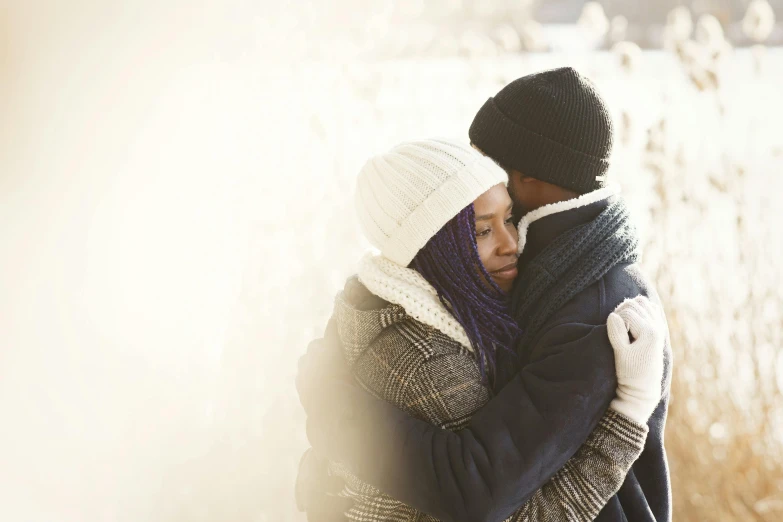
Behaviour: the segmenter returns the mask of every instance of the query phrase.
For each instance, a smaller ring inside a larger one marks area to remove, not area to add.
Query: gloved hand
[[[607,319],[608,335],[614,351],[618,385],[616,395],[609,407],[641,424],[646,424],[661,399],[663,371],[663,353],[667,329],[663,312],[660,307],[642,295],[622,302]],[[629,332],[633,338],[629,340]]]
[[[329,474],[327,461],[317,455],[313,449],[308,449],[301,458],[295,488],[295,497],[298,510],[307,512],[307,522],[342,522],[348,520],[345,514],[355,503],[352,499],[338,496],[344,485],[344,481],[339,477]]]

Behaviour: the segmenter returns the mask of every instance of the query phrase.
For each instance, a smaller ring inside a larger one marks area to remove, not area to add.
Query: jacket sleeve
[[[375,396],[385,400],[412,416],[444,429],[456,430],[467,425],[472,414],[490,399],[490,392],[482,383],[478,368],[469,354],[463,352],[455,346],[429,345],[427,349],[418,348],[409,339],[401,340],[400,335],[392,336],[397,342],[386,345],[377,343],[366,351],[355,366],[355,376],[359,384]],[[352,499],[355,504],[345,513],[350,520],[399,520],[436,521],[436,519],[386,494],[381,490],[363,482],[342,463],[332,463],[332,469],[334,473],[344,478],[347,484],[342,495]]]
[[[526,502],[509,518],[509,522],[543,522],[553,520],[573,522],[589,522],[595,519],[603,507],[621,486],[631,466],[642,452],[648,428],[610,409],[605,412],[597,426],[572,458]],[[475,411],[489,400],[489,392],[480,382],[480,375],[477,367],[464,355],[457,353],[446,353],[434,355],[415,365],[416,369],[408,379],[399,379],[394,376],[409,373],[384,357],[392,350],[371,350],[369,354],[374,362],[371,366],[363,365],[357,377],[364,387],[409,413],[441,428],[455,430],[467,424]],[[383,518],[436,520],[423,513],[413,513],[411,508],[379,491],[374,495],[354,495],[355,504],[349,510],[349,519],[376,519],[379,511],[383,510]],[[389,372],[375,372],[378,366],[389,368]],[[408,362],[412,357],[403,357],[396,360]]]
[[[395,407],[345,383],[338,383],[343,409],[336,414],[322,417],[322,422],[308,421],[308,437],[315,448],[331,459],[344,462],[361,478],[393,497],[442,520],[499,521],[511,515],[554,475],[579,448],[598,423],[614,394],[616,385],[613,355],[605,327],[578,323],[566,323],[551,327],[534,345],[531,360],[500,393],[474,415],[467,428],[455,433],[411,417]]]
[[[600,420],[598,425],[573,457],[523,505],[508,520],[512,522],[543,522],[553,520],[573,522],[589,522],[595,520],[608,501],[620,488],[633,464],[643,451],[648,431],[647,425],[639,423],[609,408]]]

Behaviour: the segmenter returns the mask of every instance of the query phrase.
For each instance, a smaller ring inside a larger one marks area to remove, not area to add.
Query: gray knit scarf
[[[621,199],[615,198],[594,220],[575,227],[561,234],[526,265],[518,277],[512,296],[512,312],[523,332],[517,343],[516,353],[520,358],[518,362],[524,364],[528,355],[529,344],[549,318],[559,309],[580,292],[603,277],[608,271],[618,264],[636,262],[639,256],[638,237],[625,204]]]

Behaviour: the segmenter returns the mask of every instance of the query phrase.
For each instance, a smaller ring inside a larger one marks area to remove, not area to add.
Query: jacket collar
[[[576,198],[543,206],[524,215],[518,224],[520,264],[524,265],[544,249],[547,245],[564,232],[576,226],[593,220],[609,205],[611,200],[620,193],[616,186],[609,186],[582,195]]]
[[[463,327],[441,301],[435,288],[417,271],[400,265],[382,256],[368,254],[359,262],[358,279],[369,291],[384,300],[402,307],[408,316],[441,332],[472,352],[472,345]]]

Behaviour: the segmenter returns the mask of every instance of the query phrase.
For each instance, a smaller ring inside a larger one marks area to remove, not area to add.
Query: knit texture
[[[527,359],[526,351],[547,320],[566,303],[583,290],[600,279],[618,264],[635,262],[639,258],[638,239],[635,228],[630,220],[628,209],[621,199],[615,198],[594,220],[575,227],[561,234],[522,269],[512,293],[512,313],[524,332],[516,344],[521,362]]]
[[[359,263],[358,278],[371,292],[389,302],[402,306],[409,316],[437,330],[455,340],[468,350],[472,351],[472,347],[464,328],[446,308],[438,297],[435,288],[430,285],[419,272],[399,265],[383,257],[367,254]]]
[[[484,153],[506,168],[514,169],[525,175],[563,187],[581,194],[600,188],[609,163],[613,139],[612,120],[606,105],[592,82],[569,66],[524,76],[512,82],[487,101],[476,114],[469,130],[470,140]]]
[[[518,239],[518,254],[522,254],[527,243],[527,234],[530,224],[547,216],[561,212],[588,206],[592,204],[609,198],[619,194],[619,188],[615,185],[611,185],[582,195],[576,198],[545,205],[525,214],[517,225]]]
[[[617,395],[610,404],[612,408],[641,423],[646,423],[660,401],[660,385],[662,381],[664,362],[663,353],[667,329],[662,310],[646,297],[641,296],[631,299],[627,299],[610,314],[607,320],[607,332],[614,351],[618,385]],[[629,338],[629,332],[634,339],[632,343]]]
[[[360,225],[368,240],[388,259],[402,266],[407,266],[423,246],[451,219],[482,194],[495,185],[507,182],[507,174],[492,161],[467,144],[443,139],[432,139],[400,144],[388,152],[371,158],[364,166],[358,176],[355,202]]]
[[[469,424],[472,415],[491,399],[491,391],[481,383],[481,377],[474,357],[461,343],[410,317],[400,305],[375,301],[371,309],[366,306],[373,296],[355,279],[351,279],[335,302],[334,317],[345,357],[360,386],[376,397],[385,400],[410,415],[444,429],[461,430]],[[618,490],[631,466],[641,452],[646,440],[647,426],[610,409],[574,456],[507,520],[522,521],[589,521],[594,519],[608,500]],[[345,514],[350,521],[435,521],[432,517],[394,499],[359,478],[344,465],[331,461],[329,471],[347,481],[341,495],[354,499],[356,504]]]

